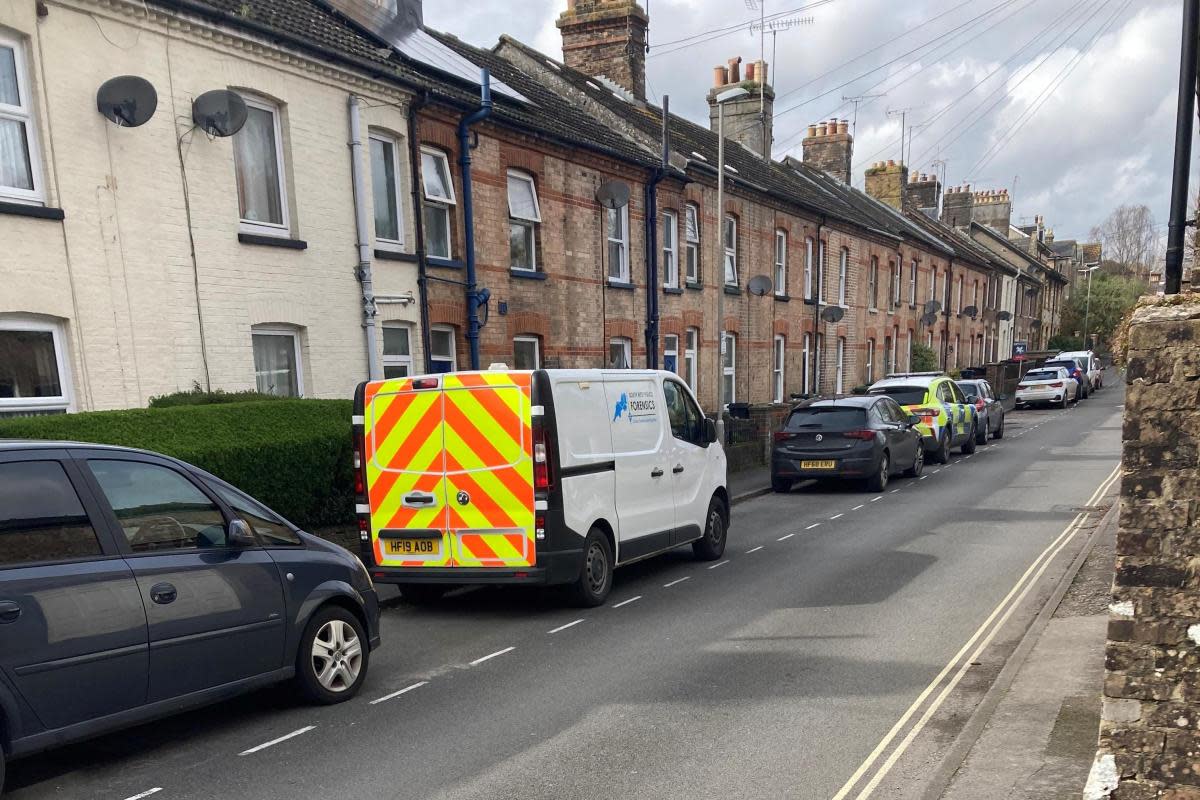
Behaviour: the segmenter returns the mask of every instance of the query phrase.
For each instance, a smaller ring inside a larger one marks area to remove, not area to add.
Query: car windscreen
[[[788,418],[783,429],[787,432],[822,431],[843,431],[861,428],[866,425],[866,414],[864,409],[855,407],[818,406],[794,410]]]
[[[1026,374],[1022,380],[1026,382],[1033,381],[1058,380],[1060,376],[1057,370],[1045,369],[1043,370],[1032,370]]]
[[[902,406],[922,404],[925,400],[927,388],[922,386],[891,386],[871,389],[869,393],[873,395],[885,395],[890,397]]]

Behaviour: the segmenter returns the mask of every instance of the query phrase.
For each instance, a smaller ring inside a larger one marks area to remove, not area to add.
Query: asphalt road
[[[878,778],[874,796],[894,796],[898,785],[912,787],[949,741],[986,684],[987,670],[970,673],[1013,642],[1083,538],[1064,534],[1114,470],[1119,458],[1121,386],[1113,373],[1108,388],[1069,411],[1030,411],[1010,413],[1006,438],[942,468],[930,465],[921,480],[897,479],[878,496],[853,487],[809,485],[735,507],[726,561],[700,564],[684,549],[619,572],[609,604],[586,612],[565,606],[550,592],[475,589],[422,609],[400,603],[383,612],[384,647],[374,654],[362,696],[332,709],[299,705],[286,689],[276,689],[12,764],[6,798],[236,798],[294,800],[334,798],[856,798]]]

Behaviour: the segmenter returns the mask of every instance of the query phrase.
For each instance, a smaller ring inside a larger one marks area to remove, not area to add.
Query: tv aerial
[[[630,195],[630,187],[623,181],[607,181],[599,186],[595,194],[596,200],[604,207],[611,210],[619,209],[627,205]]]
[[[747,287],[750,294],[759,297],[766,296],[772,289],[772,281],[767,275],[759,275],[752,278],[749,282]]]
[[[839,306],[828,306],[820,313],[820,318],[827,323],[835,323],[840,321],[845,315],[845,310]]]
[[[236,134],[245,124],[248,114],[245,102],[237,93],[227,90],[212,90],[202,94],[192,102],[192,121],[210,136],[227,137]]]
[[[149,81],[139,76],[119,76],[106,80],[97,91],[97,110],[106,118],[119,127],[137,127],[149,121],[155,113],[157,105],[157,92]]]

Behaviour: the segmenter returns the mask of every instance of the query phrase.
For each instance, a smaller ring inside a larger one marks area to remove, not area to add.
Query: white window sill
[[[398,253],[406,253],[405,247],[403,241],[393,241],[376,239],[374,249]]]
[[[877,308],[868,308],[868,313],[873,314],[877,314],[879,313],[879,309]]]

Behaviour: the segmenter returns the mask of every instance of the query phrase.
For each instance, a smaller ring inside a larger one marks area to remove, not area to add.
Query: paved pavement
[[[787,495],[765,495],[735,507],[726,560],[700,564],[685,549],[619,571],[610,603],[587,612],[563,606],[554,593],[490,589],[458,592],[431,608],[396,604],[383,615],[384,647],[375,653],[362,697],[334,708],[300,706],[286,689],[272,690],[14,764],[9,787],[13,800],[52,798],[131,798],[158,788],[156,799],[229,797],[289,800],[316,798],[847,798],[908,796],[939,759],[1085,538],[1074,529],[1118,463],[1120,387],[1112,387],[1072,410],[1019,412],[1010,416],[1006,438],[914,480],[900,478],[878,496],[855,487],[804,485]]]

